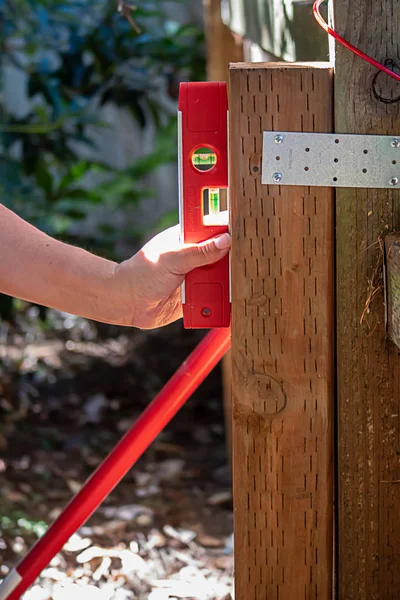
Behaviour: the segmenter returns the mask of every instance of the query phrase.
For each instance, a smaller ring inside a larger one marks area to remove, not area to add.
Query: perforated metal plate
[[[283,132],[263,132],[262,184],[323,186],[336,187],[394,188],[400,188],[400,137],[390,136],[335,134]]]

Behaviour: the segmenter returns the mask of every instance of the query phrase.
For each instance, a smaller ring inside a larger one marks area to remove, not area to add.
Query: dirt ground
[[[37,314],[31,309],[20,318],[16,330],[3,325],[0,329],[0,580],[17,563],[117,442],[205,333],[184,331],[181,322],[158,331],[146,332],[94,326],[86,321],[57,313],[49,315],[50,325],[39,330],[34,324]],[[226,457],[220,369],[216,369],[92,517],[70,540],[24,596],[24,600],[65,600],[73,595],[90,600],[161,600],[174,599],[225,600],[231,597],[233,564],[231,476]]]

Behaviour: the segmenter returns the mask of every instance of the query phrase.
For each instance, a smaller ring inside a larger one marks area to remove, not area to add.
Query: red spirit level
[[[181,233],[181,238],[184,243],[198,243],[228,231],[228,225],[218,222],[219,202],[219,189],[228,189],[228,106],[226,84],[217,82],[207,83],[182,83],[180,88],[178,118],[179,138],[179,198]],[[229,327],[231,310],[230,304],[229,259],[228,255],[217,263],[196,269],[187,275],[182,290],[184,328],[212,328]]]

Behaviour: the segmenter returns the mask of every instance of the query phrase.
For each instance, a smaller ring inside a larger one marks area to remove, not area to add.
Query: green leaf
[[[85,200],[91,204],[98,204],[102,202],[102,195],[94,189],[80,188],[74,188],[62,191],[61,194],[57,200],[59,202],[64,199],[68,199]]]
[[[202,34],[202,33],[198,26],[193,24],[185,24],[178,29],[175,34],[176,36],[187,37],[195,37]]]
[[[106,173],[115,173],[115,169],[104,163],[99,162],[95,161],[80,161],[71,165],[69,169],[62,179],[59,186],[59,192],[63,192],[67,188],[72,185],[74,185],[85,175],[89,172]]]
[[[79,180],[85,174],[89,171],[91,167],[89,161],[81,161],[72,165],[69,170],[64,176],[61,181],[59,187],[59,193],[64,190],[72,184]]]
[[[40,122],[44,123],[48,121],[48,113],[45,107],[43,106],[35,106],[33,109],[34,114],[37,116]]]

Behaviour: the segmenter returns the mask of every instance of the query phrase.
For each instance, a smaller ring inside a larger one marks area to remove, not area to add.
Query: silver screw
[[[391,142],[391,146],[394,148],[399,148],[400,146],[400,140],[397,138],[393,138]]]
[[[393,186],[397,185],[399,181],[398,177],[394,177],[396,176],[389,178],[389,183],[392,187]]]
[[[275,172],[272,177],[273,181],[276,182],[280,182],[282,179],[282,173],[278,172]]]
[[[284,138],[284,136],[280,134],[279,134],[274,137],[274,139],[275,143],[280,144],[283,142]]]

